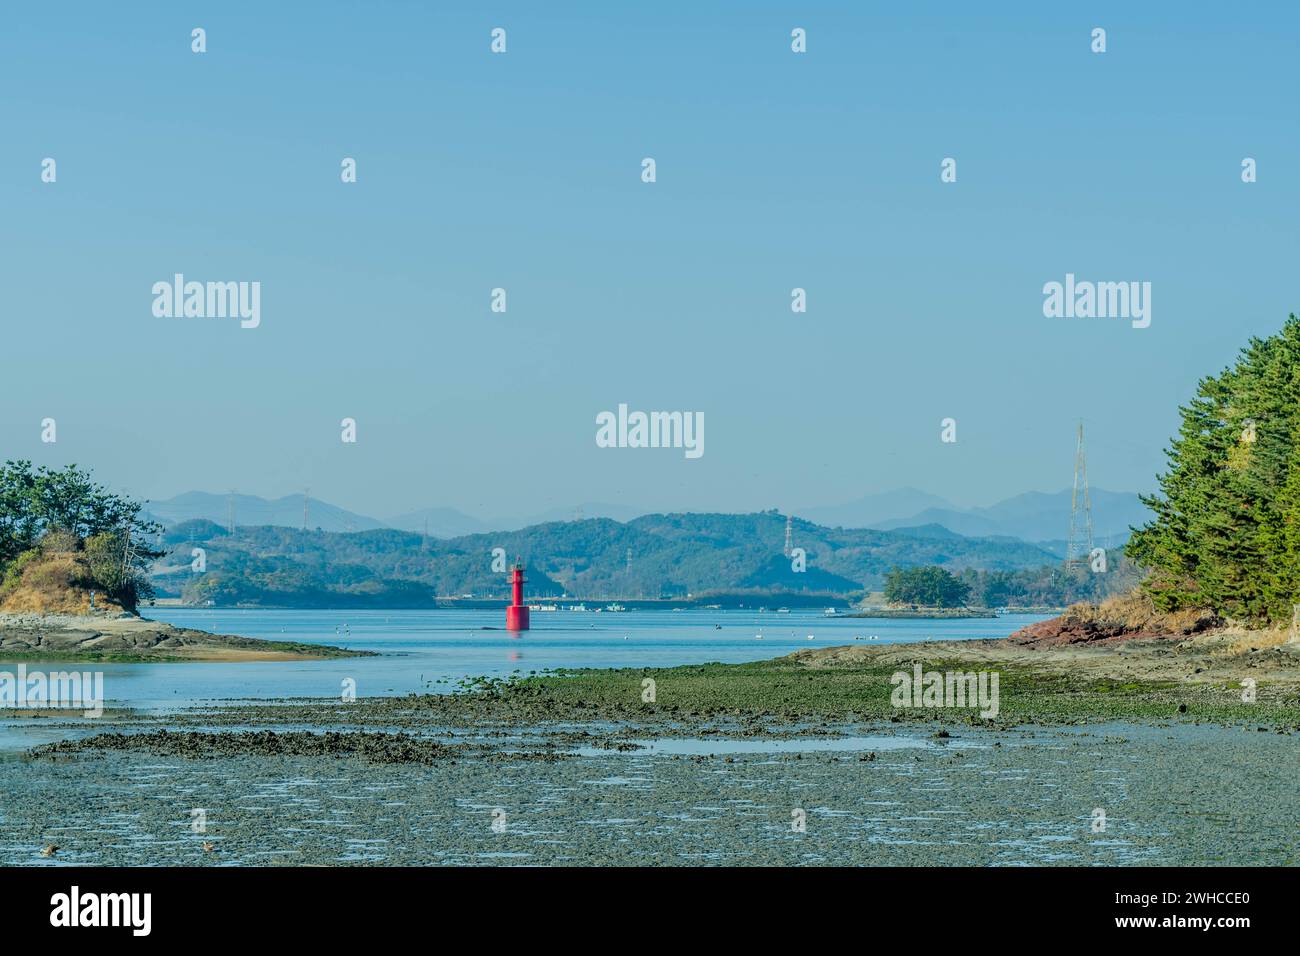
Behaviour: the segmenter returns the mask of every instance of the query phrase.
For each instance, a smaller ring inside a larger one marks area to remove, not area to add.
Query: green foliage
[[[1096,573],[1086,564],[1076,568],[1068,568],[1061,564],[1047,565],[1039,568],[1011,571],[965,570],[961,579],[970,587],[970,603],[984,607],[1060,607],[1079,602],[1098,604],[1106,598],[1129,592],[1142,581],[1143,571],[1119,551],[1107,553],[1108,569],[1103,573]]]
[[[1167,452],[1169,470],[1160,479],[1161,493],[1144,500],[1157,517],[1131,537],[1126,553],[1152,570],[1145,586],[1159,609],[1207,608],[1230,618],[1257,623],[1291,621],[1293,604],[1300,603],[1300,320],[1292,314],[1279,333],[1267,339],[1251,338],[1233,367],[1200,382],[1195,398],[1180,409],[1181,427]]]
[[[146,573],[152,561],[163,553],[149,549],[143,537],[161,532],[159,525],[140,519],[142,504],[112,493],[75,464],[58,470],[43,466],[33,470],[30,460],[9,460],[0,466],[0,567],[7,591],[15,587],[23,569],[36,558],[28,557],[39,544],[41,551],[83,551],[90,577],[85,586],[96,588],[123,606],[132,609],[138,600],[153,593]]]
[[[20,554],[3,568],[3,579],[0,583],[0,601],[4,600],[8,595],[18,587],[27,568],[38,561],[44,556],[41,548],[32,548]]]
[[[20,555],[35,546],[42,530],[34,500],[34,489],[36,477],[28,461],[6,461],[0,468],[0,569]]]
[[[217,545],[208,550],[208,570],[201,574],[191,573],[187,565],[182,572],[181,594],[188,603],[196,604],[273,606],[278,607],[405,607],[410,608],[435,607],[436,595],[431,588],[419,582],[383,579],[361,564],[342,563],[323,566],[299,562],[283,555],[262,555],[246,550]]]
[[[910,568],[894,568],[886,576],[884,590],[885,599],[890,603],[949,608],[965,606],[971,588],[959,578],[943,568],[936,566]]]
[[[152,584],[142,572],[143,568],[137,562],[134,566],[126,562],[126,543],[124,532],[113,531],[89,536],[84,543],[84,557],[90,572],[88,584],[102,590],[123,607],[134,608],[140,600],[150,598],[154,592]]]

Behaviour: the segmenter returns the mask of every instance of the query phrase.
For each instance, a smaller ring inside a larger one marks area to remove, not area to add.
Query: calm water
[[[856,643],[888,643],[1004,637],[1042,616],[1020,615],[989,619],[927,621],[826,618],[820,611],[765,612],[747,611],[533,612],[533,629],[518,637],[503,631],[504,612],[493,610],[377,611],[323,611],[153,608],[147,615],[176,625],[241,636],[337,645],[377,652],[383,656],[325,661],[242,663],[99,664],[92,669],[104,671],[104,693],[110,704],[161,711],[203,700],[254,698],[338,696],[343,678],[354,678],[358,696],[402,694],[450,688],[434,681],[480,675],[503,676],[560,667],[666,666],[717,661],[731,663],[773,658],[801,648]]]

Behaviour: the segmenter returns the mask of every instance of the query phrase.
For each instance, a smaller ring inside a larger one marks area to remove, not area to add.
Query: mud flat
[[[40,848],[55,843],[59,861],[98,864],[651,864],[1300,865],[1299,653],[1288,645],[1238,647],[1234,637],[1203,635],[1184,640],[1133,640],[1101,647],[1039,647],[1010,640],[827,648],[751,664],[574,671],[515,680],[482,679],[461,693],[336,701],[290,700],[197,708],[181,715],[79,722],[78,737],[41,746],[5,763],[6,787],[0,795],[0,863],[43,865]],[[1002,675],[1000,714],[990,721],[971,709],[893,707],[890,677],[919,663],[927,670],[996,670]],[[192,809],[206,813],[206,831],[190,833]],[[1242,677],[1255,680],[1255,699],[1242,700]]]
[[[1300,645],[1280,642],[1265,647],[1263,636],[1200,635],[1179,639],[1154,638],[1093,645],[1034,646],[1007,639],[880,645],[858,644],[800,651],[778,659],[741,664],[708,664],[673,667],[573,670],[516,680],[486,679],[470,685],[468,693],[362,698],[354,702],[304,700],[259,702],[209,710],[184,719],[213,726],[282,725],[355,728],[510,727],[537,724],[625,725],[658,736],[709,734],[748,736],[837,733],[836,727],[878,721],[908,724],[958,721],[973,726],[1061,725],[1113,721],[1176,721],[1264,727],[1285,732],[1300,730]],[[891,701],[892,676],[921,665],[924,671],[990,671],[999,674],[999,709],[993,721],[979,717],[975,709],[896,708]]]
[[[363,652],[312,644],[271,641],[227,635],[220,635],[149,620],[130,614],[80,614],[0,613],[0,661],[133,662],[189,661],[227,662],[308,660],[369,655]]]
[[[87,750],[8,762],[0,819],[0,863],[11,865],[278,864],[850,865],[1158,865],[1295,864],[1300,862],[1300,767],[1293,738],[1208,726],[1155,727],[1113,724],[1080,729],[985,730],[952,726],[946,739],[879,727],[858,751],[730,750],[726,740],[691,740],[686,752],[560,748],[545,759],[488,742],[491,759],[475,759],[458,743],[431,760],[373,762],[362,755],[236,754],[223,745],[204,758],[139,750]],[[205,811],[204,832],[190,832],[195,808]],[[49,843],[60,848],[52,860],[39,855]]]

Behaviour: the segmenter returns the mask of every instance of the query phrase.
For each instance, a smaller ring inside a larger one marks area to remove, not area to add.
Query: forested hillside
[[[191,522],[171,528],[162,539],[169,556],[159,563],[155,580],[161,590],[196,602],[281,604],[328,603],[331,595],[355,604],[426,606],[436,596],[505,597],[507,586],[502,561],[523,560],[529,570],[529,594],[538,597],[564,593],[578,597],[676,597],[714,591],[784,591],[848,595],[878,588],[889,570],[895,566],[940,565],[958,573],[972,568],[996,573],[1033,569],[1056,563],[1055,557],[1038,547],[1008,539],[969,539],[958,536],[926,537],[904,533],[826,528],[795,520],[792,545],[804,554],[784,555],[786,518],[774,511],[744,515],[712,514],[647,515],[624,524],[607,518],[548,523],[512,532],[470,535],[447,540],[427,539],[415,533],[383,529],[356,533],[304,532],[281,527],[239,527],[233,535],[212,522]],[[202,549],[203,571],[195,571],[193,550]]]

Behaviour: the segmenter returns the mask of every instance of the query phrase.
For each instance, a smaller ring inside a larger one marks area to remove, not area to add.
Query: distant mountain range
[[[145,512],[167,528],[190,520],[206,520],[225,527],[230,522],[232,505],[234,523],[239,526],[277,526],[303,528],[304,496],[300,494],[269,500],[256,496],[237,494],[233,495],[191,491],[166,500],[148,502]],[[374,530],[385,527],[384,523],[316,499],[309,499],[309,528],[338,532]]]
[[[479,519],[452,508],[439,507],[419,510],[391,517],[384,522],[386,526],[399,530],[424,533],[440,538],[452,538],[470,534],[494,531],[511,531],[550,522],[580,520],[586,518],[608,518],[622,522],[630,521],[646,512],[643,510],[597,502],[590,502],[568,509],[555,509],[527,516],[503,517],[491,520]]]
[[[800,509],[795,516],[826,528],[895,530],[917,537],[939,537],[945,532],[970,538],[1008,537],[1041,544],[1052,552],[1061,551],[1069,528],[1071,489],[1054,493],[1026,492],[985,507],[961,508],[936,495],[910,488],[869,495],[838,506]],[[309,501],[307,529],[331,532],[354,532],[390,528],[445,539],[492,532],[509,532],[547,523],[604,518],[627,524],[646,513],[632,507],[596,502],[529,515],[479,518],[449,507],[431,507],[378,520],[314,498]],[[1117,545],[1127,538],[1129,527],[1145,524],[1151,515],[1135,493],[1091,489],[1093,536],[1098,544]],[[194,491],[148,505],[147,511],[167,528],[191,520],[206,520],[225,527],[230,519],[231,496]],[[271,500],[249,495],[234,495],[234,523],[240,527],[268,525],[302,529],[303,525],[303,495],[290,495]]]
[[[429,535],[438,538],[452,538],[464,535],[485,532],[492,530],[491,524],[452,508],[444,507],[433,507],[410,512],[390,518],[385,525],[395,529]]]
[[[605,518],[545,523],[514,531],[497,531],[441,540],[406,531],[382,529],[346,534],[268,526],[239,526],[234,534],[208,519],[173,526],[164,538],[167,555],[154,570],[161,594],[181,594],[194,603],[294,606],[431,606],[435,598],[452,596],[503,597],[508,590],[505,562],[519,557],[528,567],[529,595],[544,597],[565,593],[585,598],[632,597],[680,597],[721,592],[769,592],[848,595],[879,587],[885,573],[893,567],[936,564],[959,571],[1016,572],[1056,565],[1056,557],[1041,548],[1018,540],[967,538],[943,529],[890,531],[825,528],[800,519],[792,521],[792,546],[802,551],[798,557],[785,555],[786,516],[773,511],[750,514],[652,514],[624,523]],[[190,559],[195,547],[204,549],[206,565],[202,574],[193,572]]]
[[[925,525],[938,525],[964,536],[979,537],[1006,536],[1034,542],[1046,542],[1066,538],[1069,530],[1072,491],[1067,489],[1053,494],[1030,492],[1015,496],[991,506],[966,509],[931,507],[910,516],[878,522],[875,526],[883,531]],[[1130,526],[1141,526],[1151,519],[1151,514],[1136,494],[1092,489],[1090,495],[1094,539],[1098,544],[1117,543],[1127,539]]]
[[[912,488],[904,488],[865,496],[838,506],[801,508],[796,512],[798,516],[828,527],[861,528],[877,527],[882,522],[919,514],[929,509],[955,509],[953,505],[941,497]]]

